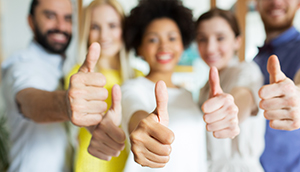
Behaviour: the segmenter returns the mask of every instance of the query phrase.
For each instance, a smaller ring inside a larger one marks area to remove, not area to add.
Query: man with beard
[[[89,53],[85,62],[78,73],[71,79],[69,91],[63,91],[61,82],[63,77],[62,70],[63,63],[65,59],[65,52],[70,42],[72,35],[72,5],[70,0],[32,0],[28,22],[34,34],[34,38],[27,49],[19,52],[13,55],[2,64],[3,83],[3,87],[7,110],[11,146],[10,155],[10,164],[9,171],[48,172],[67,172],[72,170],[72,148],[70,132],[69,121],[79,126],[90,126],[98,124],[101,120],[107,106],[104,101],[107,97],[107,91],[103,87],[105,84],[105,79],[102,74],[92,72],[93,65],[97,61],[100,51],[100,47],[96,45],[91,46]]]
[[[264,115],[267,120],[265,139],[265,149],[260,159],[263,167],[266,172],[300,172],[300,113],[300,89],[293,81],[296,73],[300,68],[300,34],[293,25],[293,20],[297,11],[300,6],[300,0],[257,0],[257,9],[264,24],[266,35],[266,39],[263,47],[259,48],[259,52],[254,60],[260,67],[265,78],[264,84],[267,84],[260,89],[259,95],[262,99],[260,106],[264,111]],[[274,54],[278,56],[270,56]]]

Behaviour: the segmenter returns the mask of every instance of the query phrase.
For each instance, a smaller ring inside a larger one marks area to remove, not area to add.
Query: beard
[[[68,47],[70,43],[72,38],[72,34],[70,33],[64,32],[57,29],[53,29],[49,30],[45,33],[42,33],[42,32],[37,25],[36,23],[35,26],[35,37],[37,42],[44,48],[49,52],[55,54],[61,54],[65,53],[65,52]],[[63,34],[67,39],[66,43],[58,43],[56,42],[52,43],[48,40],[48,36],[56,33]]]
[[[291,20],[286,20],[283,22],[277,23],[270,21],[269,21],[266,19],[264,19],[262,18],[264,25],[265,29],[267,32],[282,31],[289,29],[291,27],[292,27],[293,23],[293,19],[295,18],[289,19]]]

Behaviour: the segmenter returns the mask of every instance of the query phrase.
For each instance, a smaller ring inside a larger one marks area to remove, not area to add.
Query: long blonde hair
[[[84,10],[84,16],[79,29],[80,33],[79,34],[79,53],[78,64],[82,64],[85,59],[86,53],[87,55],[88,41],[91,24],[92,12],[94,8],[98,6],[107,4],[114,8],[115,10],[119,15],[121,19],[122,29],[123,29],[125,17],[124,11],[122,7],[117,0],[93,0]],[[121,69],[120,71],[123,82],[129,79],[134,77],[134,72],[130,65],[129,53],[126,50],[124,44],[123,45],[119,53],[120,63]]]

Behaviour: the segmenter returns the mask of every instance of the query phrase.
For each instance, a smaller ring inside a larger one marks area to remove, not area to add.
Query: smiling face
[[[121,48],[122,44],[122,29],[121,18],[114,8],[109,5],[105,4],[106,5],[101,5],[96,7],[92,10],[91,25],[89,36],[89,45],[94,42],[96,42],[100,43],[101,47],[101,56],[108,57],[115,57],[119,52]]]
[[[64,53],[68,46],[71,40],[72,34],[72,8],[70,0],[39,0],[38,4],[34,10],[34,16],[30,15],[28,18],[29,24],[35,36],[35,40],[46,49],[51,52],[59,54]]]
[[[197,37],[198,49],[202,58],[209,67],[215,66],[219,70],[221,70],[227,66],[230,60],[234,57],[235,53],[240,47],[240,37],[235,37],[234,31],[233,31],[228,22],[224,19],[220,17],[213,17],[213,18],[205,20],[199,23],[197,30]]]
[[[257,9],[260,14],[265,26],[266,32],[270,31],[283,30],[287,29],[292,26],[295,14],[299,8],[300,4],[300,0],[257,0]]]
[[[162,73],[169,72],[173,72],[173,71],[179,60],[184,49],[184,48],[180,31],[176,23],[172,20],[168,18],[159,18],[161,19],[156,19],[151,22],[147,27],[142,38],[142,42],[138,49],[138,54],[144,58],[148,63],[150,67],[150,73],[158,72]]]

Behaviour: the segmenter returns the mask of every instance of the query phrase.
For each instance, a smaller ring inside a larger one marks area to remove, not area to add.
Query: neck
[[[265,29],[266,34],[266,38],[265,42],[268,43],[272,40],[276,38],[284,32],[291,28],[292,26],[287,28],[276,30],[271,30]]]
[[[153,72],[149,71],[151,72],[146,76],[146,78],[155,83],[159,81],[159,80],[163,80],[166,84],[167,87],[170,88],[176,88],[176,87],[172,82],[172,76],[173,72]]]
[[[119,70],[120,68],[120,60],[118,56],[118,55],[114,57],[101,56],[100,58],[99,58],[97,66],[101,69],[108,69]]]

